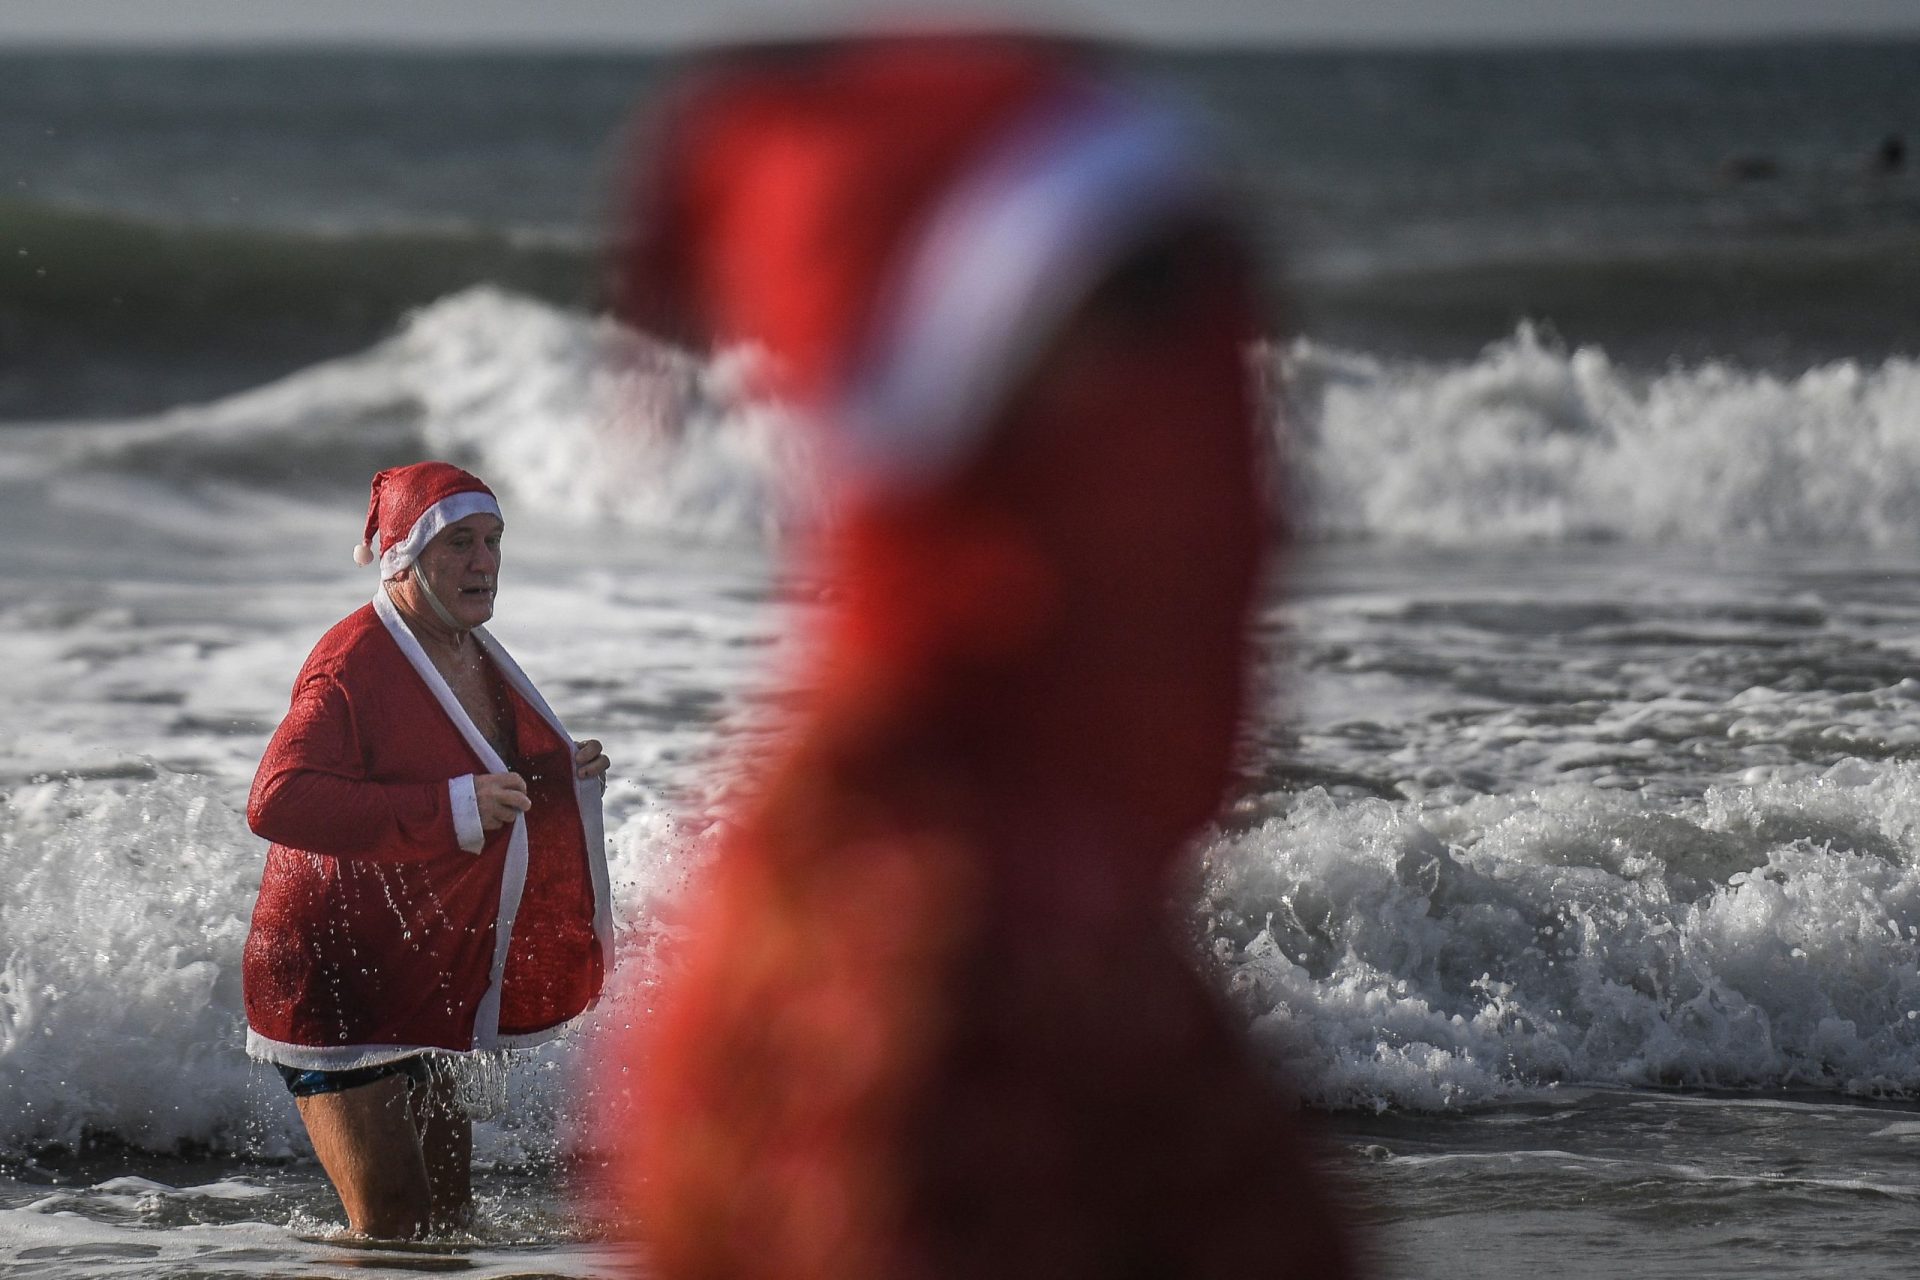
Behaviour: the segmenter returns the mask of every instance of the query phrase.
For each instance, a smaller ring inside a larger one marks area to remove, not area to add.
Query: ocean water
[[[1920,334],[1901,285],[1920,273],[1920,187],[1865,163],[1884,134],[1920,128],[1920,48],[1909,45],[1431,55],[1191,55],[1153,60],[1222,112],[1293,268],[1296,327],[1263,349],[1299,545],[1262,618],[1272,671],[1240,794],[1176,892],[1200,964],[1316,1119],[1385,1277],[1909,1275],[1920,1165]],[[598,317],[591,281],[622,119],[660,67],[642,58],[0,54],[0,323],[0,901],[0,1272],[39,1277],[603,1273],[619,1256],[582,1118],[600,1088],[576,1040],[516,1060],[479,1135],[481,1220],[473,1235],[410,1251],[352,1247],[279,1082],[242,1056],[237,962],[264,850],[243,824],[246,784],[307,647],[374,586],[350,561],[371,470],[425,455],[464,460],[500,487],[510,522],[497,631],[575,731],[602,737],[617,765],[607,809],[622,955],[636,1001],[755,742],[776,726],[785,634],[819,592],[781,569],[780,540],[820,510],[804,449],[780,409],[745,398],[747,353],[698,360]],[[1775,176],[1733,179],[1726,161],[1758,155]]]
[[[1352,351],[1459,362],[1535,318],[1572,346],[1595,345],[1642,369],[1728,358],[1773,369],[1913,352],[1920,323],[1908,301],[1920,287],[1920,160],[1888,172],[1873,159],[1889,136],[1920,146],[1920,44],[1888,43],[1436,53],[1230,51],[1134,54],[1127,61],[1210,108],[1230,141],[1294,328]],[[128,414],[231,393],[377,342],[409,311],[481,281],[589,311],[604,287],[603,255],[634,106],[672,66],[652,55],[93,53],[0,49],[0,410],[0,421]]]

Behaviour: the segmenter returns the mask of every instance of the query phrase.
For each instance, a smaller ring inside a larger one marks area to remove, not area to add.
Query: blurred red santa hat
[[[354,548],[354,561],[362,566],[373,562],[375,538],[379,538],[379,561],[383,580],[405,571],[434,537],[449,526],[474,514],[489,514],[501,519],[501,510],[491,489],[473,474],[446,462],[428,461],[381,471],[372,478],[368,513],[362,542]]]
[[[623,259],[622,310],[644,329],[684,342],[757,342],[774,358],[775,388],[817,422],[836,471],[857,488],[895,490],[937,477],[968,456],[1018,380],[1113,266],[1177,222],[1227,209],[1209,164],[1217,148],[1193,114],[1128,81],[1087,45],[990,32],[892,35],[732,52],[716,60],[664,114],[639,165],[635,225]]]

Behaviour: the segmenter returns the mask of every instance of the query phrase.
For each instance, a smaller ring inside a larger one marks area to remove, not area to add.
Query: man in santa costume
[[[1249,349],[1263,334],[1251,261],[1207,158],[1206,131],[1079,48],[999,35],[909,35],[750,51],[718,59],[681,89],[645,155],[625,294],[641,326],[700,344],[754,341],[769,351],[779,392],[816,428],[838,502],[806,565],[835,586],[798,675],[799,722],[755,799],[740,812],[651,1001],[656,1012],[608,1055],[633,1070],[635,1109],[608,1122],[620,1150],[620,1205],[647,1245],[644,1274],[664,1280],[1214,1280],[1351,1275],[1344,1231],[1277,1086],[1201,978],[1172,903],[1186,845],[1219,808],[1248,694],[1250,620],[1273,539]]]
[[[503,523],[496,497],[477,477],[444,462],[424,462],[375,475],[359,563],[371,563],[377,537],[381,580],[372,601],[329,630],[307,659],[255,779],[247,811],[252,829],[272,842],[243,958],[249,1052],[279,1067],[355,1232],[398,1238],[463,1221],[470,1208],[471,1127],[448,1067],[453,1055],[534,1045],[551,1038],[595,1001],[611,961],[611,923],[600,804],[608,762],[596,741],[576,743],[519,667],[483,627],[494,611]]]

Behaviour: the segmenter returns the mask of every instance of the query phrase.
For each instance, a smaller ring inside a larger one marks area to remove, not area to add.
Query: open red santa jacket
[[[249,1052],[294,1068],[341,1070],[380,1063],[426,1049],[461,1051],[526,1046],[550,1038],[595,1001],[611,961],[611,922],[598,779],[575,778],[572,738],[521,670],[483,628],[474,631],[512,703],[518,759],[505,762],[480,734],[382,589],[372,602],[333,627],[310,654],[295,686],[291,709],[272,738],[249,797],[249,824],[272,843],[242,962]],[[534,806],[511,825],[484,833],[473,800],[473,776],[512,769],[525,777]]]

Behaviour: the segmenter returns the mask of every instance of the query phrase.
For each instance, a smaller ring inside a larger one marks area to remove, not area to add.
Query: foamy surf
[[[1298,340],[1257,354],[1283,396],[1271,419],[1294,482],[1282,497],[1299,529],[1312,538],[1453,547],[1619,542],[1653,545],[1903,546],[1920,536],[1920,361],[1824,364],[1791,376],[1708,363],[1649,376],[1616,366],[1599,348],[1564,349],[1526,326],[1468,363],[1388,361]],[[173,495],[184,507],[171,532],[190,531],[208,494],[233,506],[235,489],[306,502],[359,486],[374,468],[421,456],[449,457],[495,478],[520,513],[569,524],[613,524],[683,539],[768,543],[818,517],[826,498],[812,478],[805,435],[782,407],[754,395],[756,355],[744,350],[702,361],[609,321],[480,286],[415,312],[395,336],[358,355],[322,364],[244,394],[135,421],[11,434],[0,440],[0,477],[91,498],[118,482],[151,523]]]
[[[1915,608],[1870,576],[1809,569],[1798,586],[1712,561],[1656,572],[1634,547],[1689,535],[1713,547],[1807,543],[1872,548],[1920,520],[1900,486],[1920,456],[1907,428],[1920,404],[1920,365],[1826,366],[1792,380],[1712,366],[1641,378],[1523,331],[1466,365],[1381,362],[1301,344],[1268,354],[1291,387],[1275,431],[1316,496],[1303,521],[1327,539],[1370,542],[1372,560],[1321,557],[1286,616],[1301,671],[1278,705],[1292,735],[1239,825],[1209,850],[1211,877],[1194,910],[1247,1018],[1308,1099],[1334,1106],[1470,1107],[1554,1083],[1828,1088],[1870,1096],[1917,1088],[1911,831]],[[6,519],[25,550],[0,613],[0,679],[23,721],[0,752],[0,841],[15,889],[0,904],[0,1072],[17,1104],[0,1122],[0,1151],[81,1145],[94,1134],[161,1150],[185,1143],[274,1156],[299,1146],[290,1108],[238,1055],[237,961],[260,855],[241,818],[245,782],[306,644],[369,589],[345,564],[369,465],[430,452],[468,460],[502,487],[514,527],[499,629],[570,721],[605,738],[627,777],[613,791],[615,864],[630,946],[650,956],[656,915],[704,854],[695,832],[744,782],[716,736],[764,727],[756,699],[785,620],[767,583],[766,544],[819,510],[793,423],[753,397],[750,355],[701,362],[599,319],[481,288],[426,308],[388,342],[246,394],[145,419],[0,438],[0,456],[41,467]],[[571,1111],[538,1099],[576,1064],[563,1048],[525,1074],[524,1105],[482,1140],[508,1154],[553,1149]],[[1572,559],[1501,559],[1539,542],[1563,544]],[[1452,544],[1452,553],[1387,551],[1413,542]],[[129,1085],[124,1062],[155,1064]]]
[[[1911,1095],[1920,1085],[1920,882],[1913,868],[1912,834],[1920,817],[1920,767],[1854,765],[1811,779],[1711,789],[1699,802],[1678,806],[1576,783],[1454,805],[1402,805],[1309,793],[1284,816],[1210,847],[1201,922],[1233,998],[1306,1099],[1321,1105],[1434,1109],[1476,1105],[1542,1084],[1571,1083],[1664,1087],[1814,1088],[1870,1097]]]
[[[37,1204],[18,1209],[0,1208],[0,1254],[12,1277],[51,1277],[71,1275],[145,1277],[158,1273],[181,1277],[326,1277],[456,1271],[485,1280],[525,1280],[529,1275],[590,1278],[606,1275],[632,1262],[620,1247],[583,1239],[554,1238],[554,1223],[539,1224],[548,1235],[535,1246],[524,1240],[450,1240],[424,1245],[358,1243],[328,1230],[322,1219],[297,1217],[295,1225],[223,1216],[215,1221],[169,1221],[148,1207],[124,1210],[105,1202],[111,1197],[84,1194],[51,1198],[61,1208]],[[175,1203],[178,1197],[152,1192],[144,1199]],[[281,1189],[269,1194],[279,1200],[296,1193]]]
[[[249,392],[140,419],[71,427],[0,443],[0,451],[25,479],[128,473],[193,494],[218,485],[337,500],[381,467],[430,455],[464,463],[493,479],[518,512],[577,525],[607,522],[694,539],[760,541],[805,518],[814,500],[806,484],[805,444],[779,407],[749,395],[756,358],[748,349],[702,361],[602,319],[479,285],[410,315],[396,335],[357,355],[317,365]]]
[[[1274,364],[1288,387],[1293,422],[1292,449],[1310,536],[1452,546],[1599,541],[1706,546],[1910,545],[1920,537],[1920,362],[1899,356],[1874,365],[1842,361],[1784,376],[1720,364],[1676,367],[1650,377],[1617,367],[1600,348],[1565,349],[1527,327],[1460,365],[1392,362],[1300,342],[1274,353]]]
[[[1308,1102],[1333,1107],[1444,1109],[1479,1106],[1555,1084],[1823,1089],[1867,1097],[1907,1096],[1920,1089],[1920,891],[1912,842],[1920,824],[1920,766],[1853,763],[1814,777],[1714,788],[1690,805],[1577,783],[1450,804],[1336,798],[1312,788],[1280,816],[1209,843],[1195,917],[1221,981],[1263,1047]],[[0,1071],[10,1099],[0,1149],[17,1154],[105,1135],[151,1150],[191,1145],[275,1158],[300,1149],[298,1128],[283,1092],[240,1054],[239,957],[257,874],[260,843],[244,831],[235,783],[181,778],[158,784],[49,783],[14,790],[0,809],[0,840],[16,880],[0,911],[9,949],[0,971]],[[630,979],[643,982],[674,900],[705,857],[706,840],[651,808],[630,812],[611,840]],[[580,1112],[567,1097],[598,1086],[575,1059],[577,1041],[520,1062],[506,1116],[482,1126],[482,1158],[512,1161],[572,1147]],[[600,1017],[634,1016],[616,1001]]]

